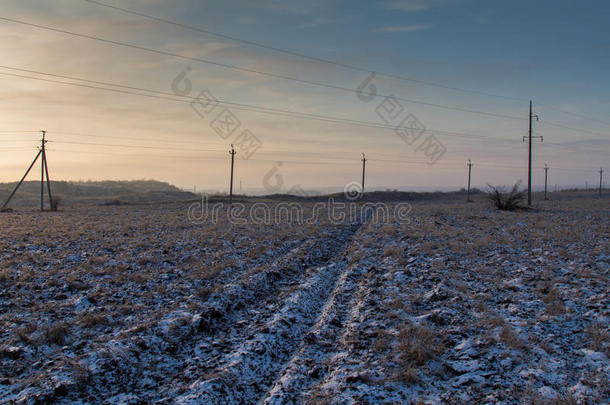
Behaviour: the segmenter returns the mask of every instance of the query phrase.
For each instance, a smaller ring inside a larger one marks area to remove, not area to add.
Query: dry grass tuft
[[[526,346],[524,343],[511,328],[510,325],[505,323],[500,334],[500,339],[508,346],[515,349],[520,350],[525,350]]]
[[[68,325],[64,322],[58,322],[46,328],[44,335],[45,343],[50,344],[48,343],[56,344],[62,346],[66,343],[66,338],[69,331]]]
[[[102,256],[93,256],[89,258],[88,263],[90,265],[96,266],[100,266],[106,263],[106,258]]]
[[[568,312],[567,309],[561,300],[556,300],[558,301],[553,301],[547,304],[546,308],[545,310],[548,315],[555,316],[563,314],[567,312]]]
[[[203,300],[205,301],[215,290],[214,288],[207,287],[203,287],[197,290],[197,296]]]
[[[484,300],[480,299],[478,299],[474,302],[473,306],[474,310],[478,313],[483,313],[487,312],[488,309],[487,304]]]
[[[305,402],[305,405],[328,405],[332,403],[332,395],[321,391],[320,387],[317,386],[312,389],[312,392]]]
[[[91,378],[91,371],[86,367],[76,362],[71,362],[72,369],[72,373],[75,381],[79,387],[84,387],[90,382]]]
[[[407,365],[407,366],[399,370],[398,374],[398,378],[402,381],[408,384],[415,384],[419,382],[419,380],[418,371],[416,367],[409,365]]]
[[[108,318],[103,314],[88,313],[80,316],[80,321],[83,326],[90,328],[100,325],[108,325]]]
[[[0,270],[0,283],[2,283],[6,282],[10,280],[10,275],[11,273],[9,269],[2,269],[4,270]]]
[[[574,405],[578,404],[578,402],[571,393],[566,390],[562,390],[563,392],[558,393],[557,397],[553,399],[542,398],[540,394],[535,390],[531,381],[527,386],[522,395],[521,403],[525,405]]]
[[[539,289],[539,293],[542,294],[542,300],[546,305],[545,312],[549,315],[554,316],[563,314],[568,312],[558,291],[550,282],[546,282],[548,283],[543,283],[543,286]]]
[[[66,281],[70,290],[75,291],[83,291],[89,289],[89,285],[84,282],[80,279],[75,276],[70,276],[66,278]]]
[[[386,331],[382,329],[379,329],[375,331],[376,338],[373,343],[372,350],[378,353],[383,353],[387,351],[387,350],[391,348],[391,335]]]
[[[391,256],[391,257],[398,258],[402,256],[402,250],[399,245],[393,244],[392,245],[386,246],[384,250],[384,256],[388,257]]]
[[[604,352],[610,358],[610,333],[604,325],[600,323],[590,324],[586,331],[590,342],[590,348],[595,351]]]
[[[15,335],[19,341],[27,343],[31,343],[33,341],[30,337],[31,334],[37,330],[37,326],[33,323],[30,323],[26,325],[15,329]]]
[[[399,336],[399,349],[401,361],[406,365],[406,368],[423,365],[428,360],[434,357],[442,352],[444,348],[437,333],[424,326],[416,325],[409,325],[401,330]]]

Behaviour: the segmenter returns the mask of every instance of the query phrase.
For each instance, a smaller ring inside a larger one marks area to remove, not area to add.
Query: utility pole
[[[472,161],[469,159],[467,164],[468,166],[468,178],[467,197],[467,202],[472,202],[472,200],[470,198],[471,177]]]
[[[532,175],[532,138],[540,138],[541,141],[543,141],[543,137],[541,136],[532,137],[532,118],[535,117],[538,122],[539,120],[539,116],[532,113],[532,102],[530,99],[529,110],[529,132],[528,137],[522,137],[524,142],[528,138],[529,143],[528,166],[528,206],[531,205]]]
[[[40,148],[42,156],[41,165],[41,173],[40,202],[40,210],[44,212],[44,176],[45,170],[44,172],[45,166],[44,159],[45,137],[46,133],[43,130],[42,133],[41,148]]]
[[[599,195],[601,198],[602,194],[602,182],[603,170],[601,167],[599,172],[600,174],[600,180]]]
[[[363,163],[362,170],[362,182],[361,186],[362,190],[361,191],[362,197],[364,196],[365,184],[365,167],[367,159],[366,158],[364,153],[362,153],[362,165]]]
[[[231,151],[229,152],[231,155],[231,165],[230,184],[230,197],[229,201],[230,205],[232,205],[233,191],[233,183],[234,163],[234,157],[236,153],[235,149],[234,151],[234,146],[235,145],[231,144]]]
[[[49,197],[49,201],[51,210],[55,210],[54,203],[52,196],[50,180],[48,172],[48,165],[46,157],[46,148],[45,146],[47,142],[45,138],[46,136],[46,131],[41,131],[43,135],[41,144],[42,158],[42,164],[44,171],[42,179],[41,184],[44,184],[44,175],[46,175],[47,189]],[[43,191],[41,185],[41,212],[43,209]]]
[[[41,131],[42,133],[41,147],[39,149],[38,153],[28,168],[23,176],[0,209],[1,212],[6,208],[15,194],[16,193],[35,164],[39,157],[41,157],[41,211],[44,211],[44,180],[46,174],[47,183],[47,187],[51,209],[54,210],[53,201],[49,176],[48,173],[48,166],[46,158],[46,152],[45,148],[46,140],[46,131]]]
[[[545,164],[545,190],[544,199],[547,200],[548,200],[547,195],[547,188],[548,170],[548,166],[549,165]]]

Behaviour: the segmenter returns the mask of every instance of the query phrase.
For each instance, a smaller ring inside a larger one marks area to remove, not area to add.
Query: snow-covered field
[[[230,224],[221,212],[217,224],[189,222],[186,204],[70,208],[62,213],[0,213],[0,403],[33,402],[260,404],[495,403],[610,403],[610,356],[609,283],[610,199],[553,193],[554,201],[540,202],[529,212],[498,212],[482,200],[468,205],[461,200],[414,202],[408,223],[398,219],[332,222],[321,219],[310,225],[278,221],[267,225]]]

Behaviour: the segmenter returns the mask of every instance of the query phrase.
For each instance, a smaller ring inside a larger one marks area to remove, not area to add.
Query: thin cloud
[[[307,22],[300,25],[300,28],[314,28],[319,26],[324,25],[330,24],[334,22],[334,20],[330,18],[324,17],[320,17],[313,20]]]
[[[428,25],[403,25],[399,26],[388,26],[379,28],[374,31],[377,32],[394,33],[399,32],[409,32],[425,30],[429,29],[431,27]]]
[[[386,7],[393,10],[398,10],[407,12],[411,12],[420,11],[435,7],[441,6],[449,2],[449,0],[390,0],[385,3]]]

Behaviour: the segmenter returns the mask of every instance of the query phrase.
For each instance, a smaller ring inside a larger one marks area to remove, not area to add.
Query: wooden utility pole
[[[470,198],[471,179],[471,173],[472,163],[470,159],[469,159],[467,164],[468,166],[468,178],[467,197],[467,202],[472,202],[472,200]]]
[[[364,153],[362,153],[362,158],[361,158],[363,166],[362,167],[362,174],[361,193],[362,197],[364,196],[365,184],[365,167],[367,159],[366,158]]]
[[[547,195],[547,189],[548,171],[548,166],[549,165],[545,164],[545,190],[544,199],[547,200],[548,200]]]
[[[46,131],[42,131],[41,147],[39,149],[38,153],[30,165],[21,179],[0,209],[1,212],[6,208],[17,191],[24,181],[38,159],[41,156],[41,194],[41,211],[44,211],[44,188],[45,176],[46,174],[47,188],[51,210],[54,210],[50,181],[48,173],[48,166],[46,158],[46,150],[45,146],[47,142],[46,139]]]
[[[41,150],[41,154],[42,158],[41,167],[41,211],[45,210],[44,209],[44,179],[46,174],[47,188],[49,198],[50,206],[51,210],[54,210],[54,204],[52,196],[51,189],[50,179],[48,173],[48,166],[46,158],[46,131],[42,131]]]
[[[42,135],[41,146],[40,150],[42,155],[41,166],[41,174],[40,195],[40,210],[44,212],[44,176],[45,170],[44,172],[45,166],[44,159],[45,137],[45,131],[42,131]]]
[[[235,145],[231,144],[231,151],[229,152],[231,155],[231,164],[230,183],[230,197],[229,201],[230,205],[232,205],[233,191],[233,184],[234,164],[234,157],[236,153],[235,149],[234,151],[234,146]]]
[[[603,187],[602,182],[603,170],[601,167],[599,172],[600,174],[600,179],[599,194],[600,198],[602,195],[602,189]]]
[[[540,116],[533,114],[532,109],[532,102],[530,99],[529,110],[529,130],[528,137],[523,137],[523,142],[527,138],[529,143],[528,164],[528,206],[531,205],[532,178],[532,138],[540,138],[543,142],[543,136],[532,137],[532,118],[535,117],[538,122]]]

